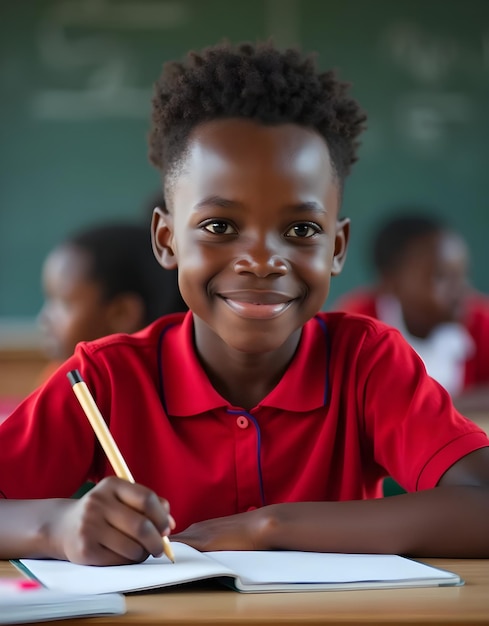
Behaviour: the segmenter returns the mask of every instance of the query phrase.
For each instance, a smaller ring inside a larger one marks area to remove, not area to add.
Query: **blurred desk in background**
[[[37,383],[42,370],[46,367],[48,360],[41,350],[35,349],[13,349],[9,348],[5,349],[0,349],[0,397],[24,397],[33,390]]]
[[[22,348],[16,349],[10,348],[0,348],[0,421],[8,415],[22,399],[26,397],[35,387],[39,381],[42,370],[46,367],[48,361],[42,351],[36,348]]]
[[[466,416],[473,421],[489,435],[489,411],[485,412],[466,413]]]
[[[0,400],[5,406],[22,399],[31,392],[38,383],[41,372],[46,366],[48,360],[43,351],[42,339],[37,321],[33,319],[20,319],[0,318]]]

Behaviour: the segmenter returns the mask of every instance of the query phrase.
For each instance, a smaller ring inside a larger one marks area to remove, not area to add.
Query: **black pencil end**
[[[73,370],[72,370],[67,373],[67,377],[69,381],[72,386],[78,383],[83,382],[83,379],[80,373],[77,369]]]

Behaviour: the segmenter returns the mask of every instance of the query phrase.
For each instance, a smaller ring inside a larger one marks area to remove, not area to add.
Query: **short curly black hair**
[[[341,183],[350,171],[351,165],[357,160],[358,136],[365,128],[366,116],[356,101],[346,95],[350,84],[339,82],[334,71],[318,72],[313,56],[304,56],[296,49],[280,51],[270,43],[233,45],[226,42],[205,49],[200,53],[190,52],[183,63],[174,62],[166,63],[154,89],[149,158],[152,164],[167,175],[171,175],[183,156],[189,135],[195,126],[203,122],[223,118],[245,118],[269,125],[292,123],[315,129],[326,140],[335,172]]]

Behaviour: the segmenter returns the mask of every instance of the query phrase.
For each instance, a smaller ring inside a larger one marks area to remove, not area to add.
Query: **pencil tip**
[[[162,538],[163,546],[163,550],[166,557],[173,563],[175,563],[175,560],[173,551],[169,540],[167,536],[163,536]]]

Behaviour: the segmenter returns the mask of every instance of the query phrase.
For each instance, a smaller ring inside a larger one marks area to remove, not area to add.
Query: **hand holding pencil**
[[[115,473],[118,477],[133,483],[135,482],[133,477],[112,436],[87,386],[78,370],[72,370],[67,375],[74,392],[88,419]],[[169,540],[167,536],[163,536],[162,540],[164,552],[171,562],[175,562],[172,548]]]

